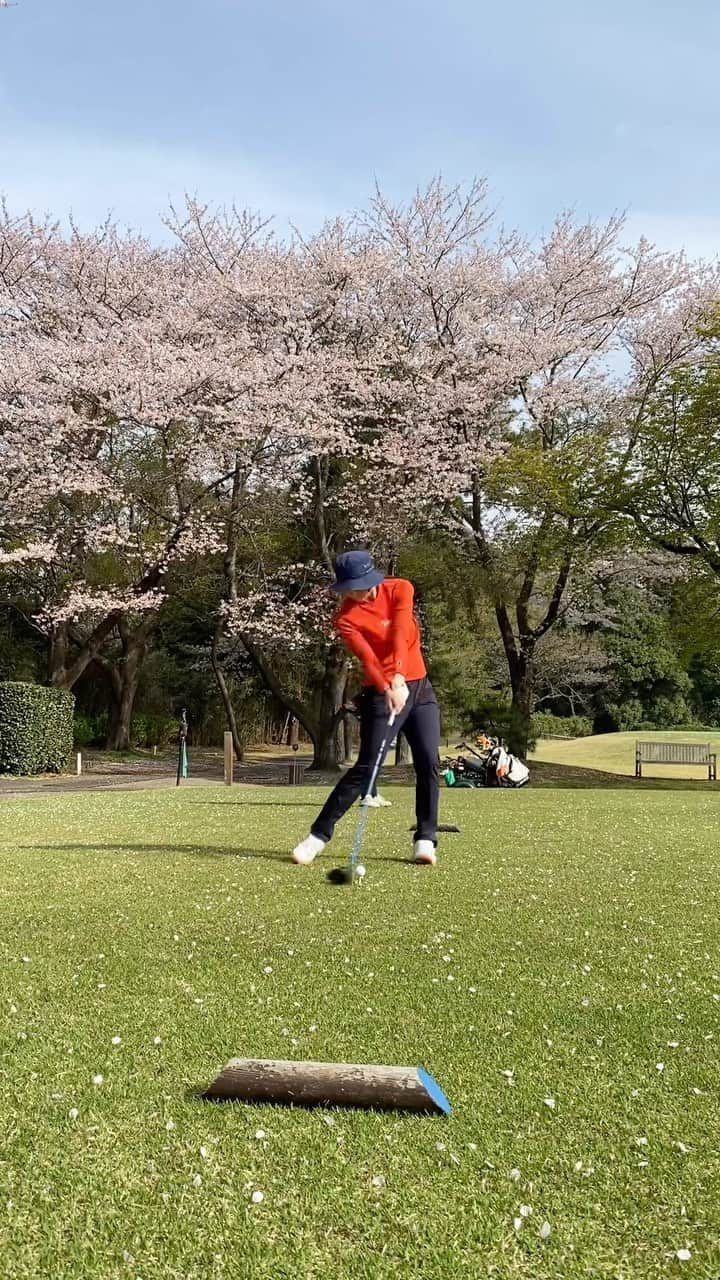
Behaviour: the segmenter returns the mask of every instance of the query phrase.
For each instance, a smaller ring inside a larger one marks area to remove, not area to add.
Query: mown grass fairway
[[[540,739],[531,757],[536,760],[633,776],[635,769],[635,741],[710,743],[713,751],[720,757],[720,741],[715,730],[701,731],[665,730],[632,733],[628,732],[602,734],[576,739]],[[708,779],[708,767],[681,765],[643,764],[643,780],[655,778],[670,778],[679,780]]]
[[[394,809],[370,812],[363,859],[369,870],[364,888],[336,889],[325,882],[328,855],[309,870],[290,866],[284,852],[306,830],[319,790],[211,789],[7,800],[3,808],[0,944],[2,983],[0,1273],[6,1277],[169,1280],[345,1280],[417,1277],[634,1278],[720,1275],[720,1026],[720,886],[717,796],[706,792],[609,790],[443,793],[443,819],[460,823],[463,834],[444,838],[436,870],[407,866],[412,792],[393,788]],[[452,1119],[207,1105],[193,1095],[232,1054],[426,1065],[446,1090],[455,1108]],[[351,834],[351,815],[332,852],[342,859]]]

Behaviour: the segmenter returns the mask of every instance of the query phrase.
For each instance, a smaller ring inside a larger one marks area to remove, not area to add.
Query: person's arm
[[[391,625],[391,640],[393,656],[393,668],[395,677],[401,677],[403,682],[406,678],[408,653],[415,626],[413,614],[414,596],[414,588],[410,582],[400,578],[393,585]]]
[[[361,662],[367,679],[371,681],[377,690],[382,693],[389,687],[388,682],[375,654],[371,647],[359,631],[347,619],[339,618],[336,623],[336,629],[347,647]]]

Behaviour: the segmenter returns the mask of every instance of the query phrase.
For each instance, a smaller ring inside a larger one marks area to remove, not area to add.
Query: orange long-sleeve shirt
[[[427,673],[420,646],[420,630],[413,613],[414,589],[409,581],[398,578],[387,578],[378,587],[375,600],[357,601],[345,597],[335,618],[336,630],[348,648],[363,664],[365,684],[384,691],[395,675],[400,673],[407,680],[422,679]]]

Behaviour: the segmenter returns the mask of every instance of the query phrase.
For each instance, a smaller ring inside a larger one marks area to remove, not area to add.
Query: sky
[[[13,213],[30,209],[93,227],[111,212],[120,223],[161,239],[163,212],[187,191],[214,205],[234,203],[273,216],[279,233],[294,225],[307,235],[328,219],[366,205],[377,183],[393,200],[404,201],[439,172],[452,185],[484,176],[500,221],[533,237],[548,229],[559,212],[571,208],[580,220],[626,211],[629,241],[643,233],[664,249],[685,248],[691,256],[715,257],[720,251],[720,127],[716,67],[720,38],[720,5],[711,0],[313,0],[24,0],[0,9],[0,189]]]

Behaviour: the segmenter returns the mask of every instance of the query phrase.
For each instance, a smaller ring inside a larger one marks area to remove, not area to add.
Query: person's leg
[[[429,681],[424,681],[419,689],[404,727],[404,732],[410,747],[416,775],[416,842],[430,842],[436,845],[439,799],[439,772],[438,761],[440,742],[440,713],[436,698]]]
[[[383,695],[368,691],[362,700],[360,730],[360,748],[357,762],[344,774],[335,787],[311,827],[311,835],[327,844],[332,837],[336,824],[361,795],[365,794],[383,739],[390,737],[392,732],[388,730],[388,715]],[[395,725],[403,722],[408,711],[404,711],[396,718]]]

